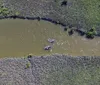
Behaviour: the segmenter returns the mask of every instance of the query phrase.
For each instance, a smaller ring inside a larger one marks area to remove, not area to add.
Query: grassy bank
[[[52,0],[28,0],[30,1],[26,0],[19,0],[21,1],[13,0],[15,1],[9,0],[2,0],[3,3],[2,4],[6,7],[8,8],[11,13],[11,15],[16,14],[18,14],[22,16],[38,17],[44,17],[52,19],[56,21],[59,21],[65,24],[71,26],[69,25],[75,26],[79,29],[83,29],[88,30],[92,28],[94,25],[95,27],[96,28],[98,33],[100,32],[99,30],[100,24],[99,25],[100,19],[100,14],[99,16],[100,12],[99,13],[100,9],[100,1],[98,0],[67,0],[67,6],[61,6],[61,4],[63,0],[56,0],[58,1]]]
[[[63,55],[53,55],[49,56],[35,56],[27,58],[17,58],[1,59],[0,62],[0,85],[67,85],[99,85],[100,83],[100,57],[84,57],[86,56],[80,57],[74,57]],[[29,64],[30,62],[30,66]]]

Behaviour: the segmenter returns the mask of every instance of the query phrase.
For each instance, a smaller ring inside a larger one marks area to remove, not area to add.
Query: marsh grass
[[[30,85],[30,82],[33,85],[100,85],[100,56],[96,57],[97,56],[92,57],[86,56],[78,57],[74,57],[62,55],[49,55],[47,56],[35,56],[30,59],[31,69],[30,67],[29,69],[30,65],[29,66],[28,61],[22,58],[1,59],[0,64],[0,85],[7,85],[11,82],[12,82],[11,85],[16,85],[16,82],[20,84],[21,85]],[[28,68],[27,69],[24,69],[24,66]],[[12,79],[13,77],[13,81]]]
[[[99,81],[100,77],[99,75],[100,71],[99,73],[100,69],[100,68],[95,68],[94,66],[94,70],[91,66],[91,68],[83,68],[79,67],[81,68],[72,68],[72,70],[67,69],[63,69],[62,71],[55,72],[52,74],[51,75],[48,81],[52,83],[51,85],[57,85],[55,84],[59,85],[63,84],[61,85],[67,85],[65,84],[70,85],[99,85]]]
[[[41,59],[42,58],[37,58],[32,61],[33,62],[35,63],[38,68],[36,68],[40,70],[37,70],[37,74],[39,74],[40,81],[42,85],[100,85],[100,62],[99,64],[100,58],[98,57],[78,57],[80,58],[70,57],[58,56],[58,58],[56,57],[51,57],[51,59],[48,55],[48,57]],[[45,64],[46,63],[48,64]],[[34,68],[33,69],[34,71]],[[35,72],[34,73],[35,75]]]

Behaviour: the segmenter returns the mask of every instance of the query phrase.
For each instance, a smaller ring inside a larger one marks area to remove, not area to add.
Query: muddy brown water
[[[31,54],[36,55],[45,55],[58,53],[61,54],[65,54],[75,56],[83,56],[81,55],[95,56],[93,55],[99,56],[100,54],[100,38],[96,38],[92,40],[89,40],[84,37],[78,36],[78,35],[76,32],[73,36],[69,36],[67,32],[64,32],[63,28],[61,26],[52,24],[52,23],[44,21],[40,21],[40,22],[36,20],[32,21],[33,20],[27,20],[15,19],[17,20],[11,19],[3,19],[5,20],[0,20],[0,57],[16,57],[25,56],[31,53]],[[51,45],[52,46],[52,50],[50,51],[46,51],[42,48],[47,45]],[[56,40],[55,41],[54,44],[49,43],[47,40],[48,38],[52,38]]]

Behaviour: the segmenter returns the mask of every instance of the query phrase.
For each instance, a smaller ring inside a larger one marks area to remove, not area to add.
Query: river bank
[[[78,32],[81,36],[82,34],[82,36],[87,34],[87,31],[82,29],[79,29],[71,25],[68,25],[63,23],[59,21],[55,21],[52,19],[48,18],[34,17],[28,17],[17,15],[13,15],[11,16],[0,16],[0,19],[17,19],[30,20],[36,20],[40,21],[41,20],[50,22],[56,25],[61,25],[63,27],[64,31],[66,31],[71,28],[74,27],[74,29],[72,29],[69,31],[74,30],[76,32]],[[100,36],[99,34],[95,34],[95,36]],[[72,32],[71,36],[73,34]]]
[[[99,81],[100,77],[99,72],[100,74],[100,57],[94,56],[89,57],[87,56],[76,56],[76,57],[64,55],[58,54],[53,54],[55,55],[39,56],[32,56],[34,55],[24,58],[6,58],[0,59],[0,84],[3,85],[56,85],[54,84],[60,85],[60,84],[64,85],[68,84],[73,85],[85,85],[83,84],[89,85],[94,84],[99,85],[100,83]]]
[[[56,0],[58,1],[52,0],[23,0],[19,1],[15,0],[16,1],[8,0],[2,0],[2,4],[3,6],[8,8],[9,9],[11,13],[9,14],[10,16],[15,14],[16,12],[19,13],[20,16],[24,16],[24,18],[27,17],[37,17],[50,19],[64,24],[65,25],[69,26],[70,27],[76,27],[78,29],[87,31],[93,27],[94,25],[98,34],[99,36],[100,34],[99,28],[100,26],[99,22],[99,18],[97,20],[97,17],[99,17],[99,12],[98,13],[99,7],[98,9],[99,5],[99,1],[96,0],[94,3],[94,1],[90,1],[90,2],[86,0],[87,1],[79,0],[67,0],[68,3],[67,6],[61,6],[62,0]],[[88,5],[86,4],[89,3]],[[91,12],[92,10],[92,14]],[[94,10],[96,11],[93,11]]]

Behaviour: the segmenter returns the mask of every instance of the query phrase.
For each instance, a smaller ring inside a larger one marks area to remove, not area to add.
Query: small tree
[[[96,33],[94,25],[86,34],[86,37],[89,38],[94,38],[94,37]]]
[[[28,62],[26,65],[26,69],[30,67],[30,63]]]

